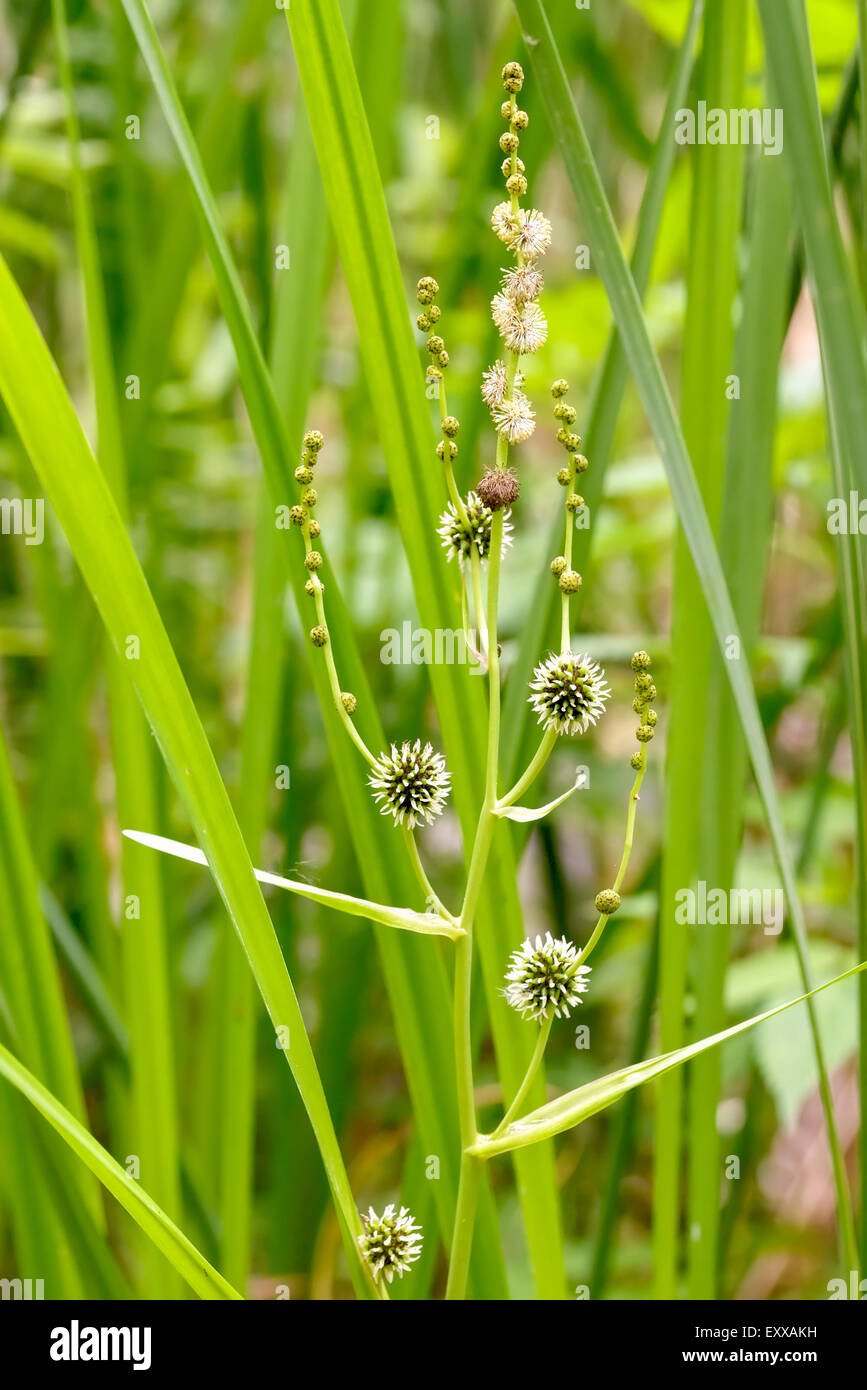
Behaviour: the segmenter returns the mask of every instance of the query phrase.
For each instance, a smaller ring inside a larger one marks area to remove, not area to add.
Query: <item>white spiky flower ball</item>
[[[502,292],[494,296],[491,306],[492,318],[508,348],[523,355],[537,352],[546,342],[548,329],[546,316],[538,302],[517,303]]]
[[[383,803],[380,809],[383,815],[391,814],[396,824],[405,824],[410,830],[422,822],[429,824],[442,813],[450,791],[450,778],[443,755],[435,751],[429,742],[423,746],[418,738],[413,745],[405,740],[399,748],[393,743],[389,753],[383,753],[374,761],[368,782],[374,793],[374,801]]]
[[[491,224],[494,231],[498,237],[504,244],[511,245],[519,229],[519,221],[512,209],[511,201],[504,201],[497,205],[492,212]]]
[[[383,1277],[390,1283],[396,1274],[400,1279],[420,1257],[423,1243],[422,1231],[406,1207],[401,1207],[399,1211],[390,1203],[379,1217],[371,1206],[366,1214],[362,1213],[363,1232],[358,1238],[359,1247],[375,1278]]]
[[[538,722],[547,730],[555,730],[558,734],[571,736],[583,733],[600,718],[611,695],[602,668],[586,654],[565,653],[550,656],[534,670],[534,678],[530,683],[529,701],[538,716]]]
[[[549,930],[543,938],[537,934],[535,943],[528,938],[510,957],[504,993],[507,1003],[523,1016],[540,1023],[552,1016],[569,1018],[571,1010],[582,1002],[580,997],[588,988],[591,967],[580,964],[580,952],[564,937],[554,939]]]
[[[544,278],[541,271],[532,263],[503,269],[502,291],[507,297],[520,304],[537,299],[544,288]]]
[[[485,404],[492,409],[501,404],[505,397],[509,388],[508,371],[506,366],[501,360],[497,360],[494,364],[483,373],[481,392]],[[519,391],[524,386],[524,375],[518,370],[512,383],[513,390]]]
[[[511,233],[508,242],[511,248],[522,255],[528,260],[534,260],[546,253],[552,242],[552,225],[549,219],[536,209],[519,209],[511,225]]]
[[[474,546],[483,561],[489,557],[493,512],[481,499],[476,491],[470,491],[463,501],[466,523],[462,518],[454,504],[449,502],[447,508],[441,515],[438,531],[449,560],[456,557],[461,565],[471,556]],[[508,508],[504,513],[501,554],[505,553],[512,542],[512,526],[509,520],[510,514]]]
[[[524,442],[531,437],[535,429],[535,415],[530,401],[522,392],[516,391],[512,396],[502,401],[491,413],[497,432],[512,444]]]

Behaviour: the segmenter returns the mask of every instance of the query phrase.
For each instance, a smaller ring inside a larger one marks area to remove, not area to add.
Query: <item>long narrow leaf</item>
[[[213,1267],[153,1200],[139,1182],[133,1179],[57,1099],[4,1047],[0,1045],[0,1074],[24,1096],[58,1133],[82,1162],[131,1215],[194,1291],[204,1300],[237,1299],[241,1297]]]
[[[483,1135],[474,1151],[481,1157],[488,1157],[550,1138],[571,1128],[612,1105],[624,1095],[739,1035],[867,969],[867,962],[863,962],[811,991],[720,1032],[678,1049],[632,1065],[582,1086],[516,1120],[497,1139]]]

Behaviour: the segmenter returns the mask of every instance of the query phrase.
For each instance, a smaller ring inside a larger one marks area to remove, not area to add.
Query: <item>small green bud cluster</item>
[[[552,383],[551,392],[555,402],[553,413],[559,425],[556,437],[569,456],[568,466],[560,469],[557,475],[558,482],[562,487],[570,486],[576,474],[584,472],[589,466],[588,461],[580,452],[582,442],[581,438],[573,429],[576,418],[575,408],[566,402],[565,398],[569,390],[569,384],[565,379],[559,378]],[[583,505],[583,500],[569,509],[576,510]]]
[[[634,686],[635,694],[632,704],[633,709],[639,717],[639,725],[636,731],[636,737],[641,747],[631,757],[631,766],[638,771],[644,767],[646,756],[646,746],[653,738],[658,715],[651,705],[657,694],[657,688],[650,673],[651,660],[647,652],[642,650],[635,653],[631,660],[631,666],[635,676]]]
[[[312,513],[318,501],[318,493],[312,484],[320,452],[324,444],[324,437],[320,430],[309,430],[304,434],[301,464],[294,471],[294,476],[302,490],[299,502],[290,508],[289,517],[291,523],[302,530],[305,544],[305,566],[310,576],[305,584],[305,592],[316,599],[324,592],[324,587],[317,573],[323,563],[322,555],[310,543],[321,535],[321,525]],[[315,647],[324,647],[328,641],[328,631],[323,621],[311,628],[309,635]]]
[[[449,357],[443,338],[432,330],[441,318],[442,310],[435,302],[439,291],[439,285],[433,277],[425,276],[418,281],[417,295],[421,310],[416,319],[418,330],[429,333],[427,347],[432,359],[428,372],[428,381],[441,379],[443,369],[448,365]]]
[[[503,119],[509,121],[509,128],[500,136],[499,147],[506,157],[502,164],[502,174],[506,181],[506,189],[514,200],[527,194],[528,186],[524,162],[519,158],[520,132],[527,129],[530,115],[516,106],[515,97],[523,86],[524,76],[521,66],[516,62],[510,62],[504,67],[502,75],[504,88],[509,95],[508,99],[502,103],[501,112]]]
[[[576,453],[581,444],[580,437],[572,431],[577,412],[565,399],[569,391],[569,383],[561,377],[551,384],[551,394],[555,402],[553,410],[554,416],[561,423],[556,437],[569,454],[568,464],[557,471],[557,483],[568,490],[565,503],[567,514],[574,514],[584,507],[584,497],[573,489],[576,473],[587,467],[587,460]],[[582,575],[570,569],[564,556],[557,556],[551,564],[551,572],[557,579],[560,590],[567,595],[574,593],[582,586]],[[577,462],[581,457],[584,468],[579,468]]]
[[[458,446],[455,441],[460,429],[460,423],[456,417],[449,415],[442,420],[441,427],[443,438],[437,446],[437,455],[440,460],[447,463],[453,462],[458,453]]]
[[[621,898],[619,892],[612,888],[600,891],[596,896],[595,901],[595,905],[598,912],[603,915],[610,915],[617,911],[621,904]]]

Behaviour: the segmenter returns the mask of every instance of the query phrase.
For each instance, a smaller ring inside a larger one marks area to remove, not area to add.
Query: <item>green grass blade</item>
[[[684,999],[690,934],[674,920],[675,892],[699,879],[728,889],[733,874],[741,787],[733,803],[728,791],[730,749],[708,717],[725,676],[682,527],[675,542],[670,657],[673,676],[666,752],[664,845],[661,890],[660,1047],[671,1052],[685,1041]],[[732,409],[726,384],[733,369],[733,304],[736,298],[745,147],[733,143],[725,148],[699,146],[695,149],[681,383],[681,426],[710,525],[719,535],[729,418]],[[656,1136],[654,1264],[658,1298],[672,1298],[676,1292],[680,1172],[680,1105],[684,1081],[689,1083],[688,1167],[689,1293],[694,1298],[714,1297],[720,1181],[716,1113],[719,1090],[719,1053],[704,1054],[689,1070],[670,1073],[658,1088],[658,1124]],[[740,109],[745,81],[747,0],[723,0],[707,8],[696,88],[710,108]],[[722,987],[729,950],[729,928],[710,925],[693,935],[694,1037],[718,1032],[723,1020]]]
[[[141,1178],[157,1202],[171,1215],[180,1216],[179,1147],[172,1018],[169,994],[165,908],[159,868],[127,841],[122,856],[124,899],[131,894],[139,901],[139,915],[121,923],[125,1008],[131,1034],[132,1130],[128,1141],[139,1159]],[[96,406],[99,459],[122,513],[126,510],[127,478],[114,363],[90,190],[79,156],[80,136],[70,55],[65,0],[51,0],[59,71],[67,108],[75,234],[83,286],[88,349]],[[151,746],[142,712],[117,656],[109,650],[109,709],[120,821],[145,823],[156,815]],[[172,1298],[180,1294],[176,1279],[166,1280],[165,1262],[153,1257],[151,1245],[144,1244],[142,1289],[146,1296]]]
[[[350,1267],[363,1274],[364,1287],[371,1287],[354,1239],[359,1222],[301,1013],[234,814],[163,625],[107,485],[89,449],[52,358],[5,263],[0,261],[0,339],[6,347],[0,355],[0,391],[79,564],[118,654],[128,651],[128,637],[138,638],[138,654],[127,667],[250,961],[275,1029],[289,1028],[286,1056],[315,1129],[342,1226]]]
[[[64,1004],[62,986],[50,934],[39,904],[38,883],[15,790],[5,739],[0,731],[0,952],[0,977],[10,1013],[16,1044],[32,1068],[58,1092],[75,1115],[83,1120],[86,1115],[83,1093]],[[105,1221],[99,1189],[85,1173],[59,1165],[94,1227],[104,1232]],[[66,1272],[61,1286],[72,1297],[80,1290],[73,1252],[63,1253],[68,1238],[55,1229],[55,1237]],[[55,1224],[54,1203],[50,1202],[45,1222],[51,1230]],[[61,1268],[51,1263],[46,1268],[61,1277]]]
[[[0,1074],[27,1099],[69,1146],[71,1150],[130,1214],[193,1290],[203,1299],[240,1299],[240,1295],[223,1278],[149,1196],[145,1188],[128,1174],[51,1092],[4,1047],[0,1045]]]
[[[664,463],[679,517],[713,624],[720,652],[733,636],[743,643],[711,529],[661,367],[652,346],[639,297],[621,249],[614,220],[547,19],[542,0],[515,0],[549,115],[575,195],[579,202],[598,266],[620,328],[629,362]],[[812,983],[806,927],[773,775],[773,768],[750,674],[743,661],[727,661],[726,668],[783,885],[802,978],[808,991]],[[833,1154],[839,1223],[847,1250],[852,1252],[852,1211],[815,1010],[807,1003],[829,1143]],[[867,394],[862,399],[867,410]]]
[[[850,488],[867,496],[867,460],[863,446],[867,424],[867,319],[838,224],[827,163],[806,10],[801,0],[783,6],[759,0],[769,74],[784,111],[786,152],[814,295],[827,392],[835,489],[839,498],[848,499]],[[858,947],[867,945],[867,736],[864,713],[867,702],[867,580],[863,542],[858,534],[837,537],[845,634],[856,811]],[[859,981],[862,1107],[867,1106],[867,1070],[863,1062],[863,1049],[867,1044],[867,985]],[[867,1140],[861,1126],[862,1248],[867,1245]],[[864,92],[862,87],[861,110],[864,122]]]

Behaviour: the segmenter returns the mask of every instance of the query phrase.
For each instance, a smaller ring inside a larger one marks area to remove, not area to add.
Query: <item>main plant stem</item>
[[[497,795],[500,723],[500,680],[498,638],[498,600],[503,521],[502,510],[492,516],[488,579],[487,630],[489,687],[489,710],[485,792],[468,871],[466,890],[460,918],[465,934],[455,945],[454,1033],[460,1132],[462,1152],[457,1209],[446,1295],[447,1300],[459,1300],[465,1297],[481,1174],[481,1160],[468,1152],[478,1140],[474,1095],[471,1026],[471,995],[473,926],[493,836]]]

